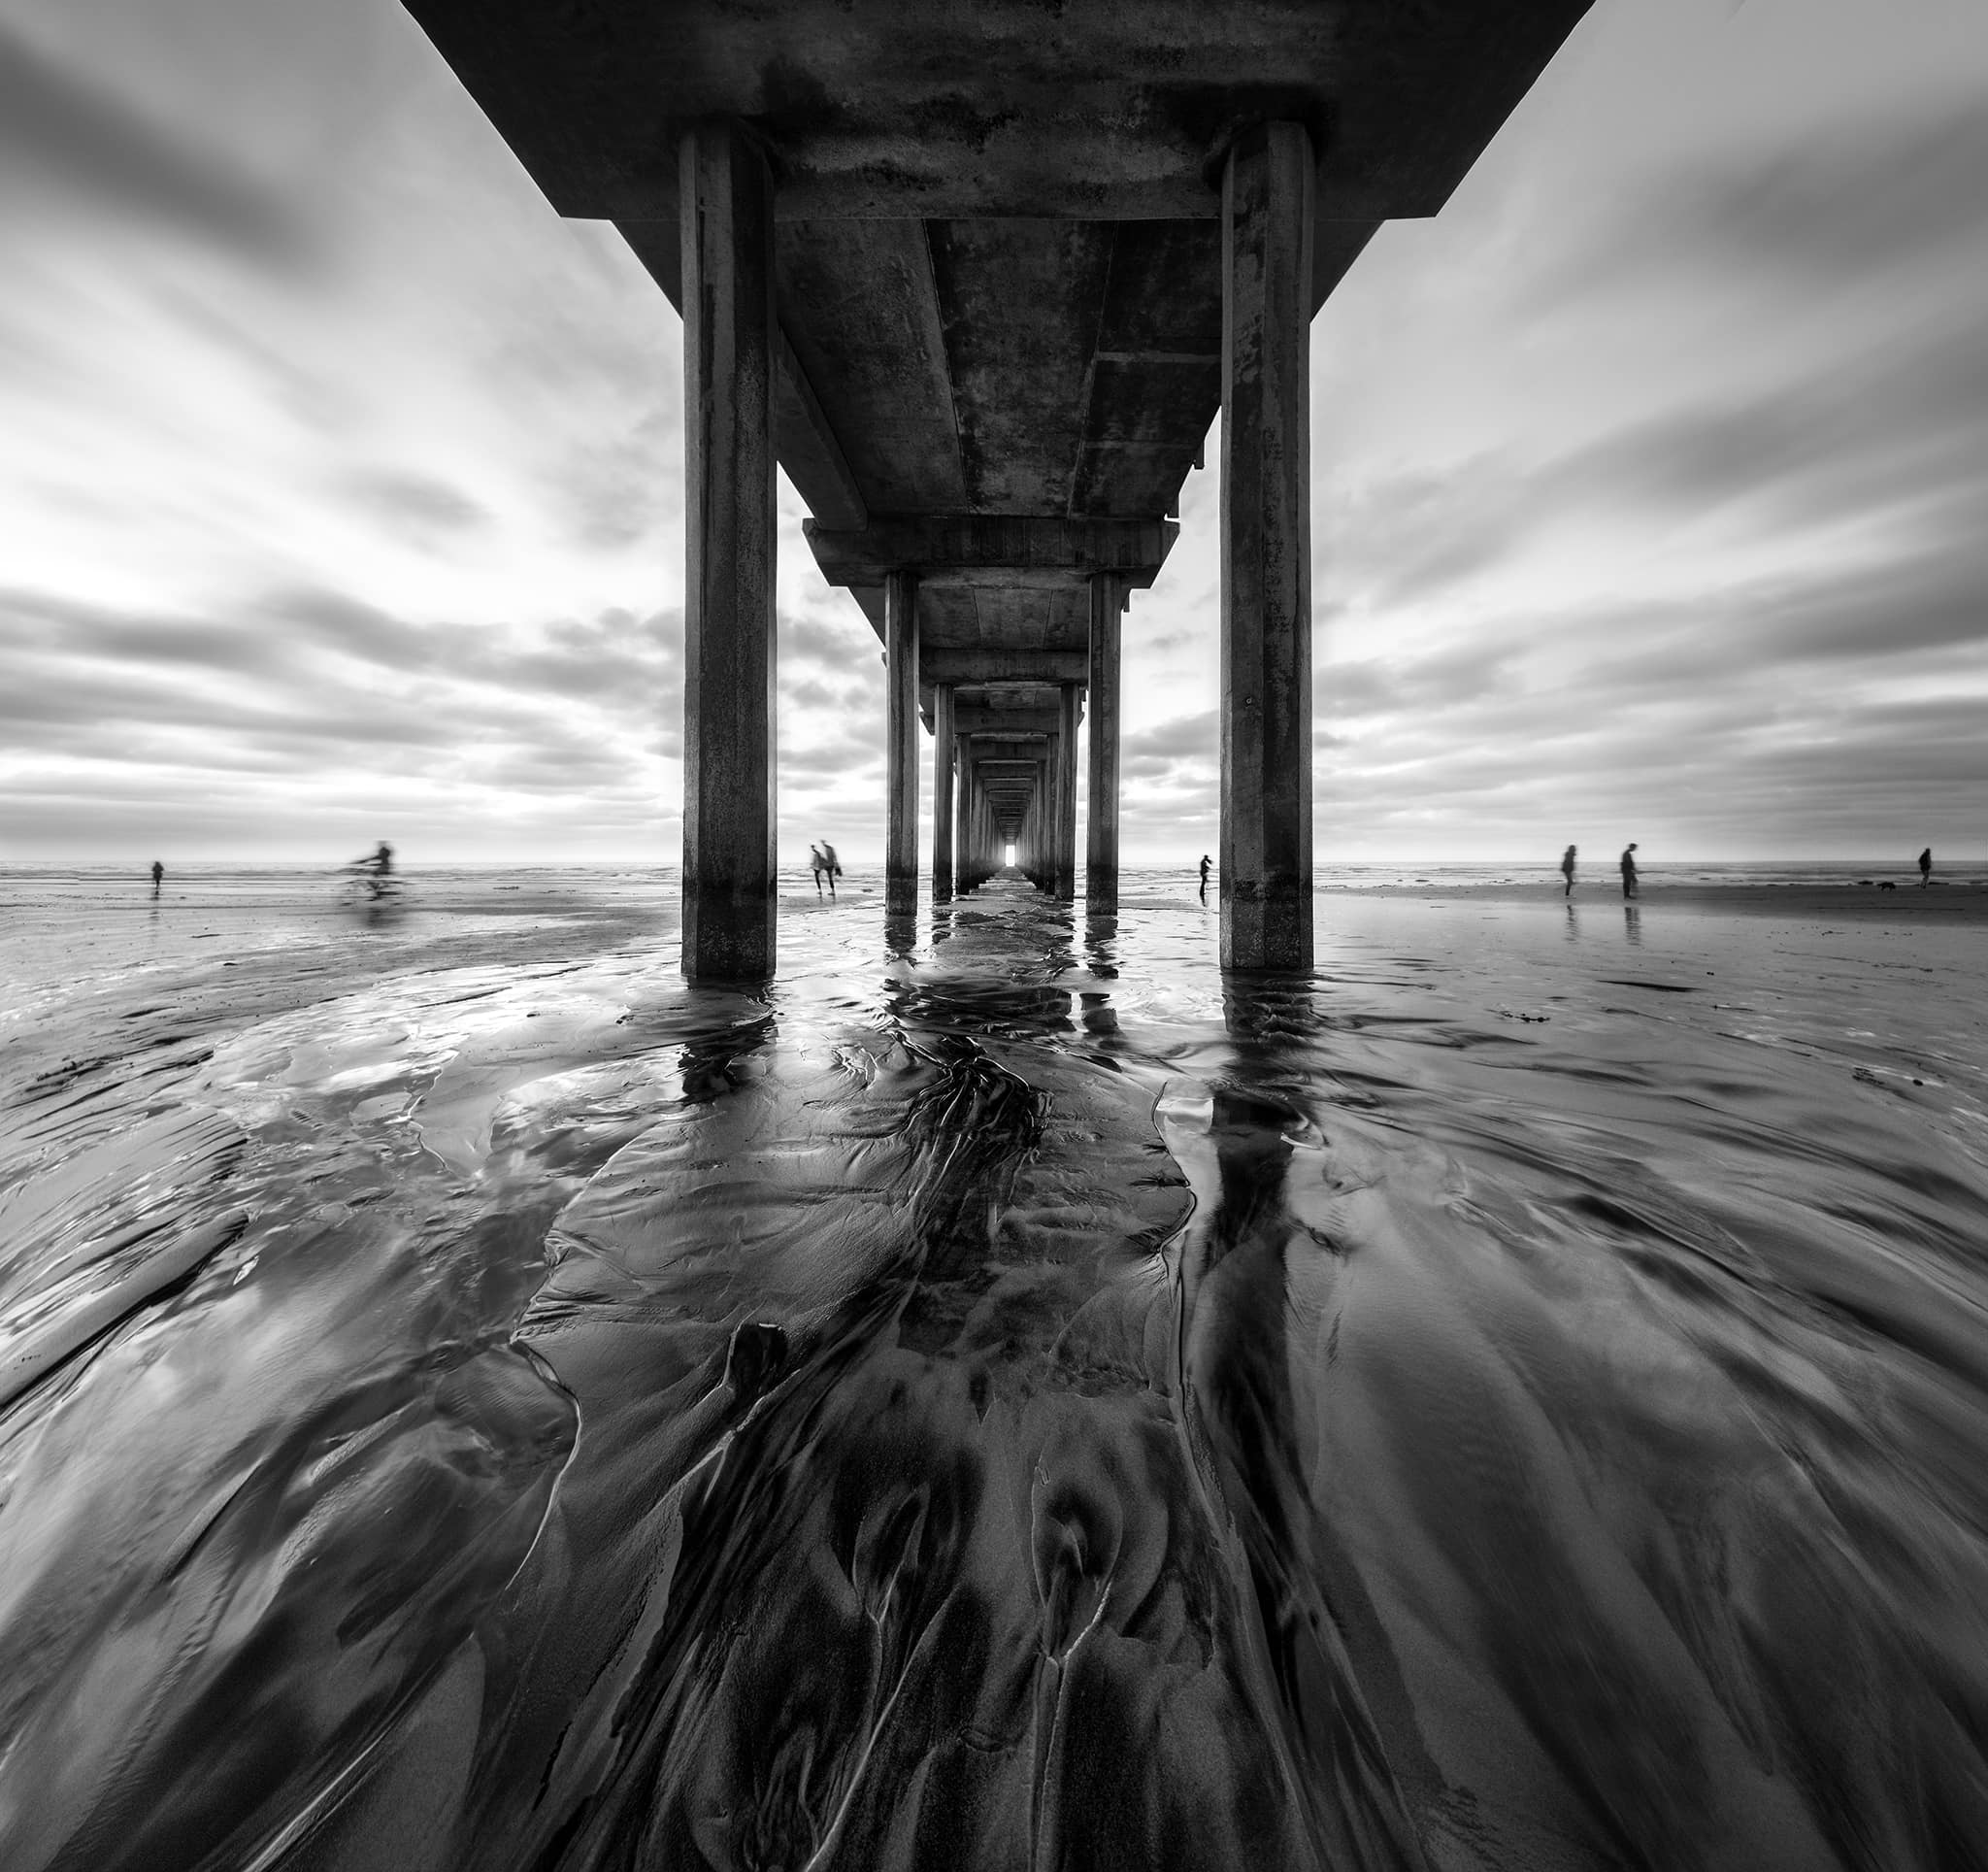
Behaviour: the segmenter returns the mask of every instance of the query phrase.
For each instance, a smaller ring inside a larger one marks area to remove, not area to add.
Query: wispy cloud
[[[165,124],[53,58],[0,18],[0,175],[12,168],[17,181],[30,174],[62,193],[80,196],[94,211],[149,225],[163,223],[267,266],[293,266],[310,251],[309,225],[298,205],[247,180],[214,148],[183,126]]]
[[[182,0],[175,8],[19,0],[0,32],[0,206],[11,255],[0,314],[0,850],[342,849],[382,829],[416,850],[670,854],[680,786],[681,416],[677,319],[612,228],[560,222],[404,12],[389,0]],[[1626,0],[1596,10],[1441,217],[1384,229],[1314,325],[1314,707],[1321,847],[1330,855],[1545,851],[1637,836],[1661,852],[1981,845],[1988,651],[1988,51],[1975,0],[1902,0],[1895,19],[1840,0]],[[1218,450],[1186,486],[1174,561],[1127,620],[1123,825],[1136,854],[1209,843],[1218,788]],[[854,858],[880,843],[883,670],[868,621],[813,576],[785,486],[780,503],[779,801],[784,841],[828,835]]]

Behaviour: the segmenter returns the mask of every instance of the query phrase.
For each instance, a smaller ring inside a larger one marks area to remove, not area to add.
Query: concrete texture
[[[687,313],[684,333],[687,563],[684,636],[684,773],[681,966],[691,979],[758,980],[772,974],[775,961],[775,615],[776,523],[772,403],[775,326],[772,284],[772,183],[761,151],[734,128],[709,124],[684,135],[681,153]]]
[[[943,901],[951,897],[954,887],[954,832],[953,769],[958,740],[953,723],[953,691],[942,684],[934,693],[934,801],[933,891],[935,900]]]
[[[1093,912],[1116,907],[1118,875],[1120,652],[1122,610],[1126,601],[1122,585],[1114,574],[1098,573],[1091,579],[1091,614],[1087,683],[1089,720],[1086,800],[1086,904]]]
[[[1220,889],[1222,964],[1237,970],[1306,970],[1312,963],[1312,923],[1309,307],[1304,284],[1309,278],[1312,163],[1309,134],[1300,123],[1273,123],[1240,137],[1228,158],[1223,191],[1225,285],[1222,487],[1222,648]]]
[[[1055,786],[1058,816],[1056,895],[1068,898],[1075,895],[1077,861],[1077,751],[1079,712],[1076,685],[1064,685],[1058,691],[1059,727],[1055,745],[1056,777]]]
[[[885,881],[887,900],[900,908],[915,896],[917,874],[917,835],[919,795],[918,639],[918,578],[912,571],[893,571],[887,584],[887,718]]]

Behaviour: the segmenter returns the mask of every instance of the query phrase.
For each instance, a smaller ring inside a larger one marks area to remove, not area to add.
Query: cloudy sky
[[[558,220],[393,0],[0,0],[0,860],[340,856],[388,836],[410,858],[676,858],[682,557],[679,323],[612,230]],[[1552,858],[1571,838],[1601,855],[1635,836],[1647,857],[1988,855],[1988,34],[1979,0],[1603,0],[1439,218],[1384,228],[1313,325],[1317,832],[1321,859]],[[1170,570],[1128,619],[1125,838],[1131,857],[1189,857],[1213,844],[1218,490],[1212,471],[1190,478]],[[782,483],[780,792],[783,850],[825,833],[858,859],[881,849],[881,669],[868,624],[815,579]]]

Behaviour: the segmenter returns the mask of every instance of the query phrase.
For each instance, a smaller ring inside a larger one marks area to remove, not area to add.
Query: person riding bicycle
[[[396,886],[392,876],[392,848],[382,840],[374,852],[355,861],[348,868],[361,876],[366,882],[370,895],[376,899],[388,894]]]

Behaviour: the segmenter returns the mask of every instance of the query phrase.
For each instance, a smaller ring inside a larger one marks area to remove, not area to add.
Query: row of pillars
[[[773,183],[765,156],[744,126],[720,120],[686,130],[679,149],[684,340],[687,562],[684,651],[683,971],[693,979],[760,980],[773,973],[776,953],[775,517]],[[1266,123],[1241,134],[1225,157],[1222,184],[1221,828],[1219,837],[1222,966],[1248,970],[1309,970],[1312,959],[1309,329],[1310,309],[1313,156],[1308,133],[1297,123]],[[918,726],[915,573],[892,573],[885,595],[890,694],[887,880],[915,888]],[[1091,608],[1091,761],[1087,882],[1116,887],[1118,594],[1115,581],[1097,579]],[[1033,874],[1074,886],[1076,697],[1066,688],[1055,751],[1014,833]],[[948,731],[938,738],[953,840],[952,886],[973,880],[1008,830],[969,762],[953,787]]]
[[[1039,759],[1010,752],[985,760],[976,758],[972,738],[954,731],[954,685],[934,685],[933,889],[939,899],[974,887],[1004,865],[1006,847],[1015,846],[1015,865],[1044,889],[1065,897],[1075,894],[1076,866],[1077,684],[1059,685],[1058,722]],[[919,644],[916,574],[906,569],[888,575],[885,590],[885,655],[888,672],[886,899],[892,909],[909,908],[916,897],[919,787]],[[1115,908],[1118,883],[1118,694],[1125,583],[1112,573],[1091,575],[1086,692],[1090,699],[1085,871],[1087,900],[1093,909]],[[998,800],[990,789],[996,773],[1007,782]]]

